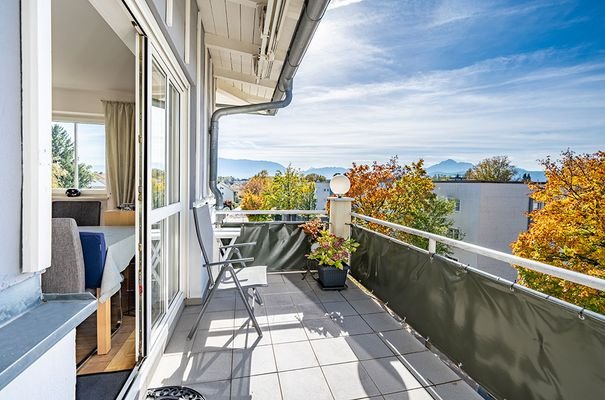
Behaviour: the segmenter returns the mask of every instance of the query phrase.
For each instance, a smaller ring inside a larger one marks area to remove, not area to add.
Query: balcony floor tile
[[[305,369],[279,373],[280,383],[284,400],[332,400],[334,399],[331,393],[330,389],[320,368],[309,368]]]
[[[266,306],[254,305],[254,312],[264,334],[262,338],[257,335],[241,300],[235,291],[220,291],[212,302],[217,304],[202,319],[192,343],[186,337],[200,310],[200,305],[186,307],[152,377],[150,386],[185,385],[198,391],[209,399],[284,400],[312,399],[341,400],[351,399],[396,400],[472,400],[481,398],[457,374],[432,353],[365,291],[349,281],[349,290],[341,292],[320,291],[313,280],[301,280],[301,274],[271,274],[269,287],[262,291]]]
[[[317,359],[309,342],[305,341],[303,342],[287,343],[275,345],[273,347],[278,371],[282,372],[291,370],[307,368],[319,366]]]
[[[232,371],[232,375],[234,378],[239,377],[246,377],[250,376],[277,372],[275,358],[272,346],[262,346],[258,348],[245,350],[234,350],[233,354]]]
[[[275,400],[282,400],[282,398],[279,381],[277,373],[273,373],[271,374],[259,375],[241,378],[233,379],[231,386],[231,400],[248,400],[252,399]]]
[[[363,367],[360,362],[351,362],[353,363],[340,364],[321,367],[330,388],[336,400],[350,400],[379,395],[380,393],[368,374]]]
[[[343,301],[341,302],[334,302],[324,303],[324,306],[329,315],[333,318],[337,318],[345,316],[357,315],[358,313],[349,302]]]
[[[330,339],[311,341],[311,345],[320,364],[321,365],[325,365],[350,362],[358,360],[353,350],[344,338],[335,338]]]

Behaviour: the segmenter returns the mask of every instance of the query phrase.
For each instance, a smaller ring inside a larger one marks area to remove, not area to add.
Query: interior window
[[[51,131],[52,137],[52,187],[60,189],[74,188],[83,189],[106,189],[105,133],[104,124],[77,122],[56,122],[52,123]]]

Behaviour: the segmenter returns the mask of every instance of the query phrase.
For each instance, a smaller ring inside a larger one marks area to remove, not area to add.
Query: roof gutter
[[[218,147],[219,119],[224,116],[230,115],[252,113],[267,111],[274,115],[277,109],[288,107],[292,99],[292,82],[295,74],[304,56],[317,27],[326,10],[330,0],[306,0],[279,79],[271,102],[239,106],[220,108],[212,114],[210,126],[210,157],[209,180],[210,188],[215,197],[217,210],[222,208],[223,202],[222,194],[218,188]]]

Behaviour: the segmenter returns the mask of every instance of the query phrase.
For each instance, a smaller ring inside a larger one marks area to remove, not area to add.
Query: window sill
[[[70,197],[66,196],[64,190],[58,191],[53,191],[52,196],[53,202],[54,200],[69,201],[76,201],[81,200],[79,201],[94,200],[103,201],[108,200],[110,196],[107,192],[103,191],[83,191],[81,195],[76,197]]]
[[[91,294],[87,293],[71,294],[45,295],[40,303],[9,324],[0,328],[0,348],[11,350],[0,353],[0,390],[9,383],[32,364],[49,349],[53,346],[69,332],[75,328],[96,310],[96,300]]]

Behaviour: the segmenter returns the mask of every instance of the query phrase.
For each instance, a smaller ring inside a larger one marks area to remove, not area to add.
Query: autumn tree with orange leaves
[[[561,154],[561,159],[554,161],[549,158],[542,162],[545,168],[547,183],[543,185],[531,184],[533,200],[544,203],[543,208],[530,212],[531,224],[528,231],[520,234],[517,240],[511,245],[515,255],[547,263],[556,266],[605,279],[605,152],[601,151],[593,154],[577,154],[569,150]],[[520,284],[600,313],[605,315],[605,293],[543,274],[518,267]]]
[[[240,205],[242,210],[260,210],[265,209],[265,193],[271,184],[272,180],[267,171],[263,170],[252,177],[248,181],[242,188]],[[252,221],[259,221],[269,219],[264,215],[251,215],[247,217]]]
[[[370,165],[359,165],[354,163],[350,170],[346,174],[352,184],[347,196],[354,198],[352,206],[353,211],[364,215],[426,231],[442,235],[447,235],[452,225],[450,217],[454,210],[454,203],[450,200],[438,197],[433,191],[434,187],[433,181],[428,176],[423,166],[423,160],[407,165],[401,165],[395,156],[389,162],[382,164],[375,162]],[[374,224],[367,224],[371,229],[394,236],[420,247],[427,248],[428,240],[400,232],[393,232],[388,228]],[[446,247],[442,246],[437,249],[441,252],[447,252]]]

